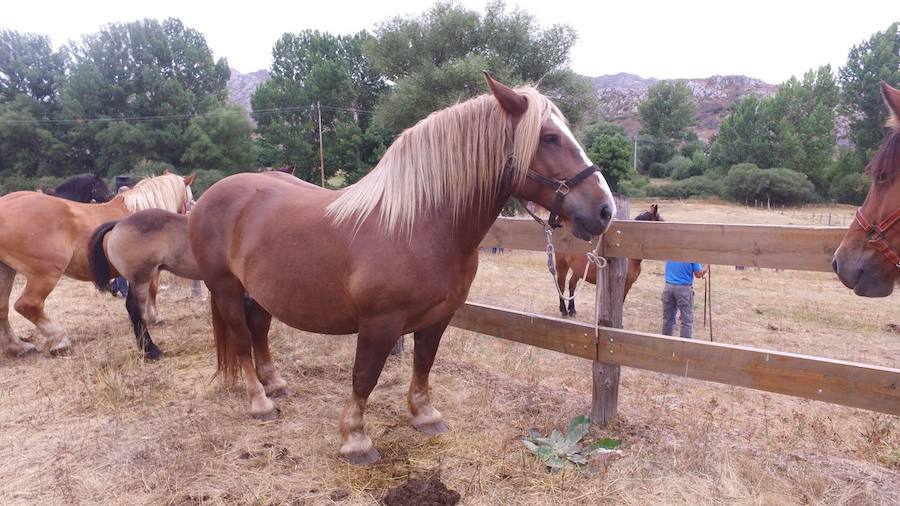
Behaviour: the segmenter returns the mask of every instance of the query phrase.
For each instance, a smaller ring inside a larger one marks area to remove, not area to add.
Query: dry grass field
[[[778,395],[624,368],[617,421],[608,428],[592,430],[592,436],[623,439],[623,456],[587,472],[548,474],[519,443],[527,428],[563,428],[574,415],[589,413],[590,362],[456,329],[447,332],[432,375],[433,401],[450,426],[450,433],[429,439],[408,425],[404,398],[411,372],[410,340],[404,355],[390,359],[366,411],[369,432],[384,460],[369,468],[353,468],[339,457],[338,415],[349,393],[355,339],[308,334],[274,323],[272,335],[274,359],[291,387],[289,396],[275,400],[282,416],[268,423],[248,418],[243,387],[228,388],[213,379],[215,361],[207,303],[191,297],[188,283],[168,276],[159,301],[164,322],[150,330],[167,357],[156,363],[143,362],[136,351],[122,300],[96,293],[90,284],[64,280],[48,301],[49,312],[67,327],[75,345],[67,357],[0,358],[0,504],[374,504],[411,477],[437,477],[462,495],[462,504],[900,504],[900,418]],[[887,326],[900,321],[900,295],[874,301],[855,297],[830,274],[714,267],[713,306],[717,341],[900,367],[900,336]],[[558,303],[541,253],[511,252],[484,255],[470,300],[556,316]],[[710,221],[736,223],[810,223],[814,213],[853,216],[849,207],[791,209],[771,212],[713,203],[662,202],[659,210],[668,221]],[[661,316],[662,263],[648,261],[625,306],[625,328],[658,332]],[[579,321],[593,318],[593,286],[578,301]],[[706,338],[700,311],[703,284],[697,288],[697,338]],[[29,323],[14,313],[11,323],[21,336],[31,332]],[[646,202],[632,202],[635,214]],[[23,287],[19,278],[13,296]]]

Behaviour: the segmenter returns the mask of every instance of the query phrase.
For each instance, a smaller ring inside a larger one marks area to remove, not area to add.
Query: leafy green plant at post
[[[594,454],[603,453],[619,452],[618,448],[621,444],[620,440],[608,438],[598,439],[586,445],[581,441],[588,432],[590,425],[590,419],[584,415],[578,415],[571,420],[566,435],[555,428],[547,438],[534,428],[527,431],[528,437],[522,440],[525,447],[549,468],[553,472],[560,472],[570,463],[579,469],[587,463],[589,458]]]

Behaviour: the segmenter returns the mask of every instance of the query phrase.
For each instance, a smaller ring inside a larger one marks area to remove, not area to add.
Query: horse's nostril
[[[832,264],[832,266],[833,272],[838,273],[838,263],[836,259],[833,259]]]
[[[600,212],[600,218],[607,221],[611,219],[612,217],[612,211],[611,206],[607,205],[609,204],[605,204],[601,207]]]

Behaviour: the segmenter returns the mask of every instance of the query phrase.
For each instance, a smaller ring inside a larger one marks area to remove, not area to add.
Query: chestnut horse
[[[96,229],[88,243],[89,261],[95,286],[101,291],[110,292],[109,282],[116,271],[130,283],[126,299],[126,309],[130,317],[139,349],[143,351],[148,359],[155,360],[162,357],[162,352],[152,341],[146,322],[155,318],[151,311],[151,285],[157,278],[161,270],[166,270],[178,276],[194,280],[201,278],[188,242],[187,227],[188,220],[187,216],[160,209],[147,209],[133,214],[122,220],[105,223]]]
[[[340,417],[341,453],[353,464],[368,464],[380,458],[364,428],[365,406],[394,344],[404,333],[414,333],[413,374],[406,399],[414,427],[428,435],[445,432],[448,428],[430,400],[428,378],[440,340],[456,309],[465,301],[477,269],[479,245],[511,195],[533,201],[572,221],[574,234],[585,241],[605,232],[616,208],[608,186],[570,132],[559,110],[534,88],[511,89],[486,75],[491,92],[432,114],[398,136],[373,171],[354,185],[339,191],[324,189],[280,173],[232,175],[213,185],[198,201],[189,218],[190,244],[209,290],[219,372],[233,380],[240,367],[245,378],[251,416],[264,419],[277,416],[270,397],[284,392],[286,385],[272,362],[267,336],[272,316],[297,329],[329,335],[358,334],[352,377],[352,394]]]
[[[573,316],[577,313],[575,307],[574,294],[579,280],[584,278],[586,282],[596,284],[596,265],[590,264],[585,278],[585,268],[588,262],[585,253],[570,253],[561,251],[556,253],[556,260],[557,282],[560,292],[565,293],[566,279],[569,269],[573,271],[568,283],[569,293],[568,309],[563,298],[559,297],[559,308],[562,316]],[[628,265],[625,283],[624,296],[626,297],[631,287],[640,275],[642,259],[628,259]],[[658,213],[658,205],[652,204],[649,211],[644,211],[633,219],[642,221],[665,221]]]
[[[835,253],[832,266],[842,283],[860,296],[873,297],[885,297],[892,293],[895,285],[900,279],[900,198],[900,100],[900,91],[881,81],[881,91],[889,113],[888,126],[890,130],[886,138],[866,168],[873,180],[867,196]]]
[[[18,338],[14,333],[8,321],[9,300],[16,272],[23,274],[27,280],[24,289],[15,304],[15,309],[36,326],[38,332],[49,345],[49,351],[54,354],[62,352],[71,346],[66,331],[50,319],[44,311],[44,302],[63,275],[86,282],[92,279],[88,261],[87,245],[93,231],[102,223],[122,218],[137,210],[147,208],[161,208],[184,213],[191,199],[190,185],[192,178],[167,174],[142,181],[133,188],[102,204],[87,204],[74,202],[34,192],[16,192],[0,197],[0,343],[8,354],[19,355],[35,351],[35,346]]]

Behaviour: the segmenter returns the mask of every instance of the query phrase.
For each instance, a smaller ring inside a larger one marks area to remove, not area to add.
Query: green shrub
[[[780,168],[763,170],[752,164],[737,164],[730,168],[727,175],[724,179],[724,195],[732,200],[748,204],[754,201],[767,202],[774,204],[797,204],[810,202],[816,200],[816,195],[814,186],[804,174],[788,169]]]
[[[635,182],[626,180],[620,182],[618,189],[620,193],[627,197],[632,198],[642,198],[647,196],[646,185],[642,187],[637,185]]]
[[[861,205],[865,199],[871,184],[871,177],[863,173],[856,174],[848,174],[833,182],[829,191],[831,198],[840,203],[856,205]]]
[[[172,166],[172,165],[165,162],[143,159],[136,164],[132,170],[131,174],[133,178],[134,184],[145,178],[157,176],[163,174],[166,169],[172,172],[177,172]]]
[[[45,189],[52,189],[62,183],[65,179],[60,177],[50,176],[43,176],[35,178],[29,178],[20,174],[13,174],[0,181],[0,195],[20,191],[33,191],[38,188]]]
[[[671,167],[664,163],[655,162],[650,165],[650,167],[648,171],[648,175],[653,178],[668,178],[671,173]]]
[[[206,190],[216,182],[227,176],[223,171],[216,169],[197,169],[194,180],[191,186],[192,192],[195,199],[199,198]]]
[[[664,185],[658,186],[650,186],[645,189],[648,197],[659,197],[684,199],[692,197],[701,197],[720,196],[724,193],[724,188],[721,180],[706,176],[696,176]]]

